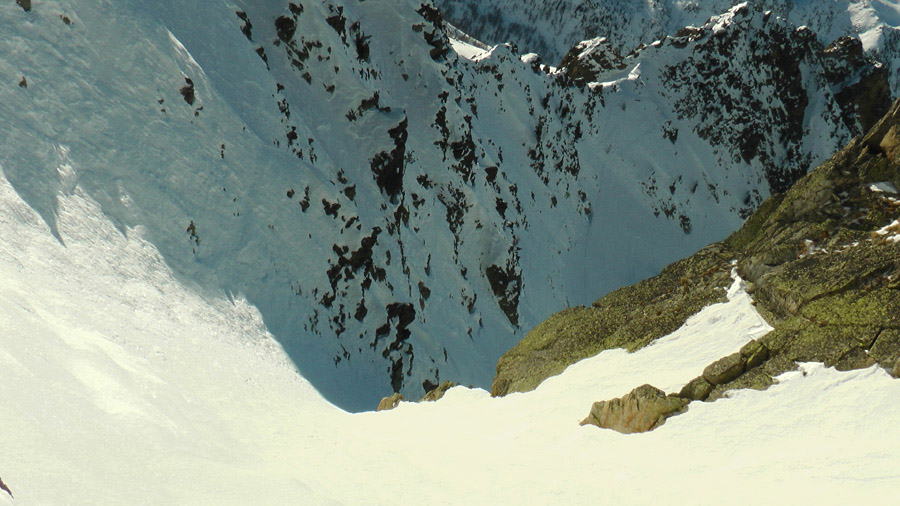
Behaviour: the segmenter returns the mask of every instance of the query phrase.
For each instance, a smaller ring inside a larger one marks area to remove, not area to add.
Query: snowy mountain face
[[[436,0],[436,4],[456,26],[484,41],[516,43],[523,50],[540,53],[549,61],[558,62],[577,42],[591,38],[607,37],[617,49],[627,51],[674,33],[687,26],[702,26],[710,17],[718,15],[732,7],[745,3],[753,10],[761,12],[770,11],[797,27],[806,26],[818,34],[821,42],[827,44],[843,36],[856,36],[862,39],[868,50],[878,51],[887,50],[892,61],[897,55],[893,48],[900,19],[900,4],[895,0],[654,0],[561,0],[550,2],[539,0]]]
[[[701,27],[689,27],[622,57],[606,38],[595,39],[577,44],[562,60],[562,71],[576,81],[588,82],[605,81],[625,69],[640,69],[642,76],[660,83],[678,119],[694,119],[694,133],[714,146],[730,149],[735,161],[757,159],[762,163],[770,189],[780,194],[809,169],[816,137],[825,132],[833,139],[849,131],[858,134],[868,129],[887,111],[890,101],[886,72],[880,64],[864,56],[862,44],[847,36],[824,48],[809,29],[795,29],[768,13],[755,13],[745,5],[713,17]],[[676,128],[669,131],[676,140],[680,130]]]
[[[893,97],[900,95],[900,3],[895,0],[743,0],[563,0],[552,2],[537,0],[436,0],[436,4],[455,25],[484,41],[515,43],[521,50],[539,53],[549,62],[559,62],[579,42],[593,38],[606,38],[611,46],[623,54],[641,46],[674,35],[686,27],[697,27],[734,6],[746,4],[750,10],[762,13],[769,12],[796,27],[808,27],[822,44],[829,45],[843,37],[852,37],[860,40],[866,53],[885,64]]]
[[[57,228],[60,198],[83,191],[126,236],[137,227],[182,280],[206,295],[233,294],[258,308],[267,326],[307,378],[331,400],[348,409],[371,408],[379,397],[396,390],[415,398],[446,378],[465,384],[489,385],[496,359],[532,327],[559,308],[589,302],[612,289],[635,281],[731,232],[757,203],[824,159],[858,132],[866,119],[840,93],[877,73],[877,67],[851,48],[825,50],[811,32],[749,9],[735,9],[694,30],[618,58],[612,68],[593,58],[601,44],[580,52],[559,72],[502,44],[487,51],[449,39],[439,11],[418,1],[210,1],[134,3],[45,0],[25,8],[11,2],[0,5],[0,115],[8,126],[0,151],[0,168],[17,193],[65,243]]]

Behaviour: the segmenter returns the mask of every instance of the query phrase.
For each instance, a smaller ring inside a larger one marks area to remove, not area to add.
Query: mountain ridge
[[[896,56],[893,46],[900,10],[895,1],[857,2],[846,0],[827,2],[804,0],[697,0],[690,1],[666,0],[651,2],[636,0],[565,0],[549,3],[526,0],[493,0],[482,2],[470,0],[437,0],[436,4],[461,29],[486,42],[514,42],[525,50],[542,54],[547,60],[557,63],[579,41],[606,36],[616,49],[624,53],[667,36],[671,36],[684,27],[701,26],[710,18],[739,5],[745,5],[757,12],[769,11],[797,27],[807,26],[821,37],[820,43],[829,44],[840,37],[851,36],[862,38],[867,51],[884,52],[890,60]]]

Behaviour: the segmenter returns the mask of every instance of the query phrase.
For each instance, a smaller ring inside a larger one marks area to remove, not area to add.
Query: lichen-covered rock
[[[868,339],[869,343],[874,340],[877,329],[870,327],[841,326],[833,325],[820,327],[816,325],[809,324],[783,349],[784,353],[791,359],[797,362],[821,362],[828,366],[835,366],[842,358],[851,354],[858,349],[866,349],[867,347],[862,339]]]
[[[684,386],[678,394],[679,397],[692,400],[704,400],[708,397],[714,386],[708,381],[701,376],[692,380]]]
[[[735,253],[720,246],[711,246],[689,258],[675,263],[665,268],[660,275],[610,293],[589,307],[570,308],[555,314],[529,332],[523,340],[501,357],[498,362],[491,392],[493,396],[502,396],[508,393],[532,390],[546,378],[560,373],[570,364],[595,355],[606,349],[621,347],[634,351],[676,330],[691,316],[707,305],[725,300],[726,288],[731,284],[730,261]]]
[[[748,389],[764,390],[778,381],[773,378],[787,371],[795,370],[797,365],[784,354],[768,359],[768,349],[762,342],[754,340],[746,344],[739,352],[723,358],[708,366],[706,370],[724,371],[729,365],[733,368],[732,373],[722,377],[730,377],[737,368],[738,361],[735,357],[740,357],[740,361],[743,365],[742,372],[732,377],[732,379],[720,384],[712,384],[702,376],[696,378],[683,387],[678,396],[687,399],[711,402],[727,396],[727,392],[737,389]]]
[[[715,386],[706,399],[707,402],[711,402],[727,396],[727,392],[738,389],[746,389],[765,390],[774,383],[773,378],[764,371],[763,368],[757,368],[748,371],[731,381],[727,383]]]
[[[752,340],[741,348],[740,353],[741,360],[744,362],[746,371],[752,369],[763,363],[768,357],[769,352],[765,345],[759,341],[755,340]]]
[[[896,378],[900,379],[900,359],[898,359],[894,366],[892,370],[892,374],[894,378]]]
[[[741,357],[741,353],[739,352],[722,358],[706,367],[703,372],[703,378],[713,385],[720,385],[731,381],[739,376],[744,370],[744,363]]]
[[[817,361],[844,370],[866,367],[876,362],[889,367],[900,351],[900,292],[895,282],[900,278],[900,244],[879,239],[872,233],[900,216],[900,208],[882,193],[871,189],[874,183],[889,181],[896,185],[900,177],[900,105],[899,101],[865,136],[855,140],[826,163],[802,179],[787,192],[764,203],[740,230],[725,241],[740,252],[739,272],[750,283],[757,306],[776,329],[761,339],[771,355],[781,356],[790,361]]]
[[[381,411],[390,410],[396,408],[400,403],[400,402],[405,400],[403,395],[399,393],[395,393],[390,396],[385,397],[380,401],[376,411]]]
[[[762,366],[762,370],[771,377],[774,378],[786,372],[797,370],[798,365],[789,359],[784,355],[777,355],[769,360]]]
[[[667,417],[677,413],[688,404],[688,400],[675,396],[668,396],[661,390],[648,384],[645,384],[633,390],[625,396],[607,401],[595,402],[592,407],[589,416],[582,421],[581,425],[592,424],[602,428],[612,429],[625,434],[644,432],[652,430],[664,423]]]
[[[890,367],[895,361],[900,360],[900,329],[884,329],[878,336],[874,344],[870,350],[870,355],[879,363],[886,367]]]
[[[436,387],[427,392],[425,396],[419,402],[431,402],[436,401],[442,398],[447,391],[452,388],[459,385],[459,383],[448,381],[443,381]]]

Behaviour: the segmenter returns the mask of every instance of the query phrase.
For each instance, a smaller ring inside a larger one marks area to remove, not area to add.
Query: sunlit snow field
[[[672,392],[700,373],[705,365],[768,331],[738,279],[729,291],[729,302],[706,308],[675,333],[632,355],[616,349],[577,364],[532,392],[492,400],[486,391],[454,388],[439,403],[405,404],[390,412],[349,414],[330,405],[299,375],[264,326],[259,314],[237,294],[201,294],[175,280],[154,248],[134,229],[122,235],[79,190],[59,198],[59,240],[0,176],[0,475],[16,496],[14,501],[0,492],[0,504],[34,505],[115,504],[467,504],[895,504],[900,486],[900,384],[878,368],[842,373],[813,363],[785,375],[768,392],[740,391],[715,403],[692,403],[688,412],[648,434],[629,435],[578,425],[594,401],[617,397],[646,382]]]

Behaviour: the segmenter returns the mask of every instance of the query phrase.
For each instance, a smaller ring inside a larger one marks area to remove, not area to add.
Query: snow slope
[[[390,412],[349,414],[328,403],[303,379],[261,323],[260,314],[245,301],[218,294],[201,295],[177,281],[141,228],[118,230],[80,189],[58,198],[57,237],[4,179],[0,181],[0,475],[15,495],[15,501],[0,493],[0,504],[33,505],[121,504],[505,504],[571,504],[587,500],[624,504],[787,504],[797,502],[891,504],[900,481],[897,397],[900,384],[878,368],[842,373],[812,363],[785,375],[766,392],[742,391],[712,404],[697,403],[650,434],[628,435],[578,425],[593,401],[619,396],[645,381],[672,392],[697,375],[705,365],[768,331],[738,279],[729,291],[729,302],[707,307],[676,332],[633,354],[615,349],[576,364],[531,392],[493,400],[485,391],[457,387],[436,403],[402,405]]]
[[[60,209],[58,195],[79,191],[92,198],[119,230],[139,228],[181,280],[211,293],[232,293],[251,302],[301,371],[327,398],[347,409],[363,410],[394,390],[416,399],[442,380],[487,386],[497,358],[535,325],[563,307],[588,303],[612,289],[635,282],[731,232],[761,199],[832,154],[859,128],[853,113],[845,114],[834,98],[839,89],[825,79],[828,65],[805,34],[780,21],[748,16],[723,24],[722,37],[651,47],[602,87],[578,86],[503,45],[477,55],[472,45],[455,44],[468,58],[458,56],[437,11],[418,1],[208,0],[100,3],[86,0],[41,0],[27,12],[13,2],[0,3],[0,116],[7,127],[0,148],[0,166],[19,195],[56,231]],[[782,68],[765,57],[773,51],[796,56],[795,67]]]

